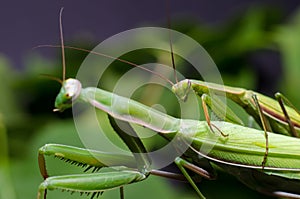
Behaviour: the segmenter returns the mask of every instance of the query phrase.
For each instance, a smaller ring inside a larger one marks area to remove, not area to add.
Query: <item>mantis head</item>
[[[181,81],[172,86],[172,92],[184,102],[187,100],[189,92],[190,92],[191,88],[191,83],[190,81],[186,79],[186,80]]]
[[[78,98],[81,92],[81,88],[82,88],[80,81],[76,79],[70,78],[64,81],[63,81],[61,90],[60,91],[56,98],[55,103],[55,109],[52,111],[59,111],[61,112],[65,110],[66,109],[71,107],[73,102]]]

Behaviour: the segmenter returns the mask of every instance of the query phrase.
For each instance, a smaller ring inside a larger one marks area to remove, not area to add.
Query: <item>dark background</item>
[[[0,23],[2,26],[0,32],[0,44],[1,42],[0,52],[7,56],[13,63],[14,67],[21,68],[24,60],[33,47],[42,44],[59,44],[58,14],[61,7],[65,7],[63,15],[63,22],[66,44],[70,40],[83,37],[90,37],[94,40],[99,42],[110,36],[125,30],[145,25],[165,25],[167,28],[167,15],[174,21],[178,18],[185,16],[193,20],[214,26],[219,26],[233,17],[244,12],[250,7],[254,5],[268,5],[268,6],[281,9],[283,16],[282,20],[285,21],[293,12],[299,4],[298,0],[280,1],[273,1],[269,0],[259,1],[232,0],[226,1],[199,1],[195,0],[185,1],[170,1],[170,13],[166,13],[166,3],[163,1],[140,1],[136,0],[126,1],[109,0],[97,1],[20,1],[13,0],[1,2]]]

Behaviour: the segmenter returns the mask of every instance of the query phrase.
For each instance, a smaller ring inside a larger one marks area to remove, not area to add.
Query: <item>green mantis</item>
[[[282,94],[278,93],[275,94],[277,101],[261,94],[253,91],[240,88],[226,86],[222,86],[217,84],[211,83],[195,80],[183,80],[174,85],[172,89],[182,100],[186,100],[189,90],[194,90],[197,94],[201,95],[205,93],[208,94],[211,92],[217,94],[221,92],[225,92],[227,97],[245,109],[245,110],[249,115],[253,116],[256,121],[260,124],[262,123],[258,113],[259,111],[252,96],[257,96],[258,102],[264,114],[268,120],[269,124],[267,130],[270,131],[287,135],[297,137],[299,137],[300,129],[300,113]],[[286,103],[287,105],[283,104]]]
[[[292,137],[269,133],[269,152],[263,170],[261,160],[265,153],[266,143],[263,131],[245,127],[227,122],[211,121],[209,126],[207,121],[202,121],[176,118],[153,109],[138,102],[98,88],[91,87],[83,88],[79,80],[70,78],[66,80],[63,77],[62,87],[55,101],[55,111],[63,111],[72,107],[74,103],[81,102],[107,113],[111,117],[126,123],[136,124],[152,130],[170,142],[174,142],[175,148],[172,158],[179,168],[186,179],[193,187],[200,198],[204,197],[187,171],[189,170],[206,178],[211,179],[215,178],[214,173],[208,171],[213,167],[219,167],[234,175],[245,172],[254,176],[253,181],[261,180],[257,176],[263,175],[266,179],[275,178],[282,182],[292,182],[299,185],[300,173],[300,155],[299,150],[300,140]],[[147,152],[144,148],[142,141],[138,138],[129,137],[125,134],[121,135],[120,130],[115,130],[134,154],[132,157],[119,154],[111,154],[63,145],[51,144],[46,145],[39,150],[39,164],[41,173],[45,180],[39,187],[38,198],[46,198],[47,190],[58,189],[90,194],[92,198],[99,196],[104,191],[116,188],[121,188],[127,184],[139,182],[146,179],[151,174],[157,174],[162,176],[179,178],[183,176],[166,173],[151,168],[151,158],[147,157]],[[88,169],[94,168],[95,171],[102,167],[114,168],[114,171],[88,174],[80,174],[49,177],[46,169],[44,156],[55,156]],[[283,196],[292,195],[296,197],[300,197],[297,189],[290,190],[285,187],[270,189],[263,187],[258,190],[272,195]],[[240,180],[252,187],[253,179],[243,179],[244,175],[240,175]],[[218,132],[222,132],[225,136],[221,136]],[[188,88],[193,84],[187,83]],[[213,131],[216,127],[220,131]]]
[[[250,115],[262,126],[265,131],[266,145],[266,152],[262,163],[263,167],[267,159],[269,148],[268,139],[268,135],[266,131],[270,131],[296,137],[299,137],[299,126],[300,122],[299,118],[300,112],[280,93],[276,93],[275,97],[279,101],[277,102],[270,98],[259,93],[241,88],[230,87],[196,80],[188,80],[188,79],[179,82],[172,87],[173,92],[182,100],[185,101],[191,89],[198,95],[209,94],[213,93],[217,94],[221,92],[223,93],[225,92],[227,97],[245,109],[246,112]],[[227,117],[226,113],[222,113],[224,117]],[[285,105],[284,102],[290,105],[291,107]],[[240,123],[237,119],[238,123]]]
[[[295,180],[299,180],[300,162],[300,156],[298,148],[300,143],[299,139],[271,133],[269,133],[270,145],[270,150],[268,156],[268,160],[263,171],[261,171],[261,159],[265,152],[265,142],[264,133],[261,131],[225,122],[211,122],[223,132],[230,136],[224,137],[212,133],[206,122],[202,121],[178,119],[159,112],[137,102],[97,88],[81,88],[79,80],[74,79],[66,79],[56,101],[56,108],[63,111],[71,106],[70,102],[82,101],[95,107],[109,114],[113,117],[128,122],[138,124],[158,132],[164,137],[171,141],[176,137],[180,141],[181,145],[189,148],[182,154],[190,158],[189,162],[183,158],[175,158],[174,160],[183,171],[190,169],[199,173],[198,165],[193,164],[198,162],[200,156],[204,157],[218,164],[251,169],[256,169],[260,172],[269,173],[272,175]],[[82,192],[92,192],[97,194],[105,190],[140,181],[146,178],[148,171],[132,171],[122,170],[110,174],[115,177],[109,178],[101,173],[97,174],[86,174],[56,177],[49,177],[41,184],[39,194],[43,195],[45,189],[59,188]],[[54,147],[49,145],[55,149],[48,149],[47,145],[40,150],[40,158],[44,155],[53,155],[83,164],[98,167],[102,164],[97,162],[94,157],[86,156],[87,150],[79,149],[85,152],[77,152],[70,147],[64,146],[67,150],[63,150],[58,147]],[[184,173],[201,197],[200,192],[193,182],[191,178]],[[211,150],[206,151],[201,147],[206,146],[211,146]],[[102,180],[110,184],[91,183]],[[111,103],[116,100],[119,102],[111,106]],[[45,170],[41,170],[45,178],[46,178]],[[161,126],[161,121],[164,121],[165,126]],[[151,125],[149,122],[151,118]],[[120,182],[120,184],[114,182]]]

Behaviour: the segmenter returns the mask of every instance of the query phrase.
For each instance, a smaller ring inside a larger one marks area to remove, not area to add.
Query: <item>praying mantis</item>
[[[261,94],[253,91],[240,88],[225,86],[220,85],[196,80],[187,80],[187,79],[177,83],[177,84],[173,86],[173,90],[182,100],[186,100],[189,90],[193,90],[194,91],[201,96],[204,93],[208,94],[210,92],[217,94],[221,92],[225,92],[227,97],[239,105],[260,124],[262,124],[261,117],[260,119],[258,112],[260,107],[263,114],[266,116],[268,124],[266,130],[290,136],[299,137],[300,133],[300,113],[289,101],[289,100],[280,93],[275,94],[277,101]],[[257,96],[259,107],[257,106],[253,98],[254,95]],[[286,103],[287,105],[283,104]]]
[[[211,122],[216,126],[224,133],[230,136],[225,137],[212,133],[206,121],[202,121],[182,119],[178,119],[162,113],[137,102],[97,88],[81,88],[79,80],[73,79],[66,79],[56,101],[56,108],[59,110],[64,110],[73,106],[69,102],[82,101],[96,107],[101,110],[120,120],[141,125],[152,130],[159,132],[162,136],[171,141],[175,137],[181,142],[177,146],[184,146],[188,148],[183,157],[177,157],[173,159],[179,167],[200,196],[203,197],[191,178],[185,171],[189,169],[208,178],[212,178],[212,175],[204,171],[195,164],[199,161],[199,157],[204,157],[211,161],[221,165],[226,165],[254,170],[285,179],[294,181],[299,180],[300,162],[298,147],[300,143],[299,139],[272,133],[269,133],[270,145],[269,156],[263,171],[261,165],[261,158],[265,152],[265,139],[262,131],[225,122]],[[46,145],[40,149],[39,154],[41,172],[46,179],[41,185],[39,189],[39,197],[41,197],[46,189],[58,189],[85,192],[90,192],[94,195],[111,188],[116,188],[134,182],[138,182],[145,179],[150,173],[145,165],[141,167],[140,171],[133,171],[129,169],[113,172],[109,174],[105,173],[73,175],[68,176],[48,177],[43,160],[44,155],[52,155],[75,162],[80,165],[88,165],[92,167],[102,167],[101,162],[95,161],[95,157],[101,158],[101,152],[92,152],[96,156],[91,156],[88,150],[58,145]],[[211,151],[201,151],[201,147],[205,145],[212,146]],[[126,165],[126,161],[122,163],[123,156],[119,166]],[[119,102],[111,106],[116,99]],[[164,126],[161,126],[161,121],[164,121]],[[149,123],[150,118],[152,122]]]
[[[175,152],[173,159],[186,179],[192,186],[200,198],[204,198],[187,169],[207,179],[213,179],[215,173],[208,171],[215,167],[219,167],[226,171],[235,175],[245,172],[246,174],[238,176],[240,180],[251,187],[252,180],[257,181],[261,175],[263,179],[275,178],[281,182],[291,182],[299,185],[300,173],[300,154],[298,149],[300,145],[299,139],[268,132],[269,148],[267,160],[263,166],[261,161],[265,154],[266,143],[265,142],[264,131],[254,129],[226,122],[216,121],[211,122],[176,118],[153,109],[138,102],[98,88],[91,87],[83,88],[79,80],[70,78],[65,80],[65,72],[63,72],[62,87],[55,101],[55,111],[63,111],[73,106],[77,102],[82,102],[106,113],[111,117],[126,123],[136,124],[152,130],[156,132],[170,142],[175,141]],[[103,191],[115,188],[121,188],[126,185],[144,180],[151,174],[173,178],[179,178],[183,176],[151,169],[151,158],[149,158],[141,140],[121,133],[116,128],[116,131],[134,154],[132,157],[119,154],[111,154],[63,145],[49,144],[39,149],[39,164],[41,173],[45,180],[40,186],[37,198],[46,198],[47,190],[58,189],[90,194],[93,198],[101,195]],[[64,160],[87,168],[87,170],[92,168],[111,167],[116,169],[115,171],[98,173],[57,176],[49,177],[46,169],[44,156],[55,156]],[[269,190],[262,187],[258,191],[277,196],[300,198],[300,194],[296,188],[291,190],[281,186]],[[64,47],[62,39],[63,71],[65,71]],[[253,179],[242,179],[246,175],[250,175]],[[176,93],[178,87],[172,87]],[[191,84],[187,82],[187,89]],[[124,195],[121,190],[121,198]],[[218,133],[222,132],[223,136]]]

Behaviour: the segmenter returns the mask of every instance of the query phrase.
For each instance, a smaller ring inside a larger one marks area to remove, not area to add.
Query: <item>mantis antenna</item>
[[[174,77],[177,84],[178,82],[178,77],[177,79],[176,69],[174,55],[173,51],[172,38],[172,34],[170,30],[171,28],[170,12],[170,4],[169,0],[167,0],[166,3],[166,7],[167,19],[167,23],[169,31],[169,38],[170,48],[171,56],[172,66],[174,70]]]
[[[143,67],[139,65],[129,61],[119,58],[109,55],[100,52],[92,51],[87,49],[71,46],[65,46],[64,44],[63,48],[66,49],[70,49],[85,52],[104,57],[111,59],[113,59],[121,62],[132,66],[137,67],[143,70],[151,73],[155,75],[164,80],[173,86],[175,84],[167,78],[160,74],[156,72],[149,69]],[[39,45],[34,48],[50,47],[57,48],[62,48],[62,46],[60,45],[49,45],[45,44],[47,45]]]
[[[61,48],[62,56],[62,74],[63,78],[62,76],[62,81],[65,81],[66,71],[65,57],[64,44],[63,34],[62,19],[62,15],[64,7],[63,6],[60,10],[59,19],[60,35]]]
[[[49,79],[59,82],[61,85],[65,81],[66,71],[65,57],[64,44],[63,34],[62,25],[62,13],[64,8],[63,7],[60,9],[59,20],[60,37],[61,44],[62,60],[62,79],[58,78],[59,77],[54,77],[50,75],[46,74],[41,74],[41,76],[46,78]]]
[[[39,45],[32,49],[43,47],[57,47],[61,48],[62,56],[62,81],[58,81],[61,82],[65,81],[66,72],[65,53],[65,48],[69,49],[78,50],[84,52],[86,52],[104,57],[120,61],[121,62],[132,66],[137,67],[143,70],[151,73],[159,77],[167,82],[173,86],[175,84],[167,78],[160,74],[156,72],[138,65],[132,62],[122,59],[115,57],[99,52],[97,52],[81,48],[69,46],[65,46],[64,43],[62,20],[63,6],[60,10],[59,18],[60,36],[60,45]],[[178,82],[176,74],[174,59],[172,45],[171,36],[171,32],[169,32],[170,36],[171,53],[172,59],[172,63],[174,70],[175,80],[176,78],[176,83]],[[58,78],[51,78],[49,79],[55,79],[57,82]],[[168,21],[170,21],[169,18]]]
[[[60,78],[56,77],[46,74],[40,74],[41,77],[56,81],[60,83],[61,84],[63,84],[63,82]]]

